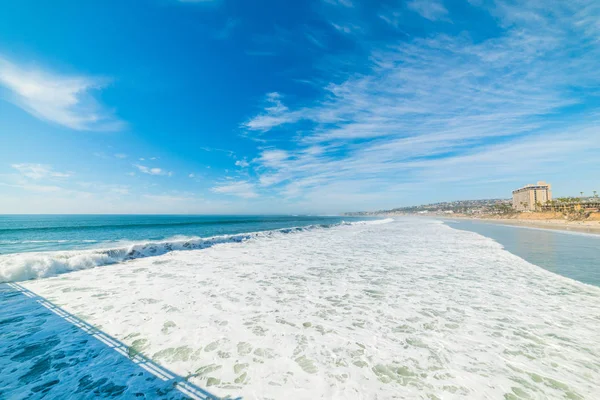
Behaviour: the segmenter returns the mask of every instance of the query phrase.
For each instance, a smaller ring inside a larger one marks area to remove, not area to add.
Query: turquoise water
[[[492,239],[503,245],[505,249],[533,264],[560,275],[592,285],[600,286],[600,235],[585,234],[519,227],[474,221],[445,221],[450,227],[475,232]]]
[[[331,225],[346,221],[355,221],[359,218],[319,216],[199,216],[177,215],[0,215],[0,254],[7,254],[27,252],[77,250],[97,248],[109,248],[121,242],[150,242],[185,237],[205,237],[315,225]]]

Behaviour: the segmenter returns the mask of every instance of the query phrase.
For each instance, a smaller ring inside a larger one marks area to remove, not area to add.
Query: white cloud
[[[327,3],[334,5],[340,5],[345,7],[349,7],[350,8],[355,6],[351,0],[323,0]]]
[[[242,168],[246,168],[250,165],[248,161],[245,158],[241,160],[237,160],[235,163],[235,165],[240,167]]]
[[[441,1],[437,0],[413,0],[406,4],[408,8],[418,13],[423,17],[432,21],[441,20],[447,18],[448,12]]]
[[[135,167],[141,172],[145,174],[163,176],[172,176],[172,172],[163,170],[163,169],[155,167],[154,168],[148,167],[138,164],[134,164],[133,166]]]
[[[229,195],[244,198],[252,198],[259,197],[255,190],[255,186],[251,183],[247,181],[237,181],[235,182],[229,182],[218,185],[212,188],[211,191],[215,193]]]
[[[119,130],[124,124],[116,118],[112,112],[99,104],[91,93],[105,86],[105,82],[101,79],[91,77],[59,74],[39,68],[16,64],[0,57],[0,85],[5,87],[8,91],[7,100],[20,107],[37,118],[77,130]]]
[[[269,149],[262,151],[260,156],[257,160],[260,164],[268,168],[280,168],[285,165],[285,161],[289,159],[290,155],[287,151],[276,149]]]
[[[566,163],[585,166],[585,173],[577,179],[589,181],[600,169],[593,153],[599,150],[600,135],[598,113],[579,111],[598,93],[592,90],[600,81],[600,72],[598,68],[600,27],[594,28],[592,16],[600,18],[600,8],[590,7],[590,0],[561,4],[532,1],[518,7],[498,6],[491,10],[504,32],[489,39],[474,41],[466,34],[404,39],[396,43],[374,44],[361,72],[353,72],[322,87],[323,95],[295,109],[283,106],[281,94],[269,95],[267,108],[244,126],[264,133],[277,127],[286,127],[292,132],[290,150],[267,149],[256,160],[257,184],[285,196],[318,202],[319,198],[337,198],[340,204],[356,204],[364,199],[386,202],[412,191],[423,193],[432,187],[443,188],[444,193],[476,185],[488,185],[490,180],[507,182],[508,188],[519,182],[540,179],[569,181],[557,166]],[[438,10],[440,18],[447,13]]]
[[[191,173],[187,176],[190,178],[195,178],[195,174],[193,173]]]
[[[266,95],[266,99],[267,107],[265,107],[265,112],[255,117],[243,124],[244,127],[250,130],[259,131],[267,131],[277,126],[284,124],[296,122],[303,116],[298,112],[290,112],[288,108],[283,104],[281,95],[276,92],[271,92]]]
[[[124,159],[128,157],[126,154],[120,153],[116,153],[118,154],[114,154],[114,156],[115,158]]]
[[[400,26],[400,22],[402,14],[398,11],[389,11],[391,12],[387,12],[379,14],[379,18],[380,18],[384,21],[390,25],[395,28],[397,28]]]
[[[66,178],[71,176],[71,173],[67,173],[54,171],[52,167],[48,165],[27,163],[23,163],[19,164],[12,164],[11,167],[15,169],[21,173],[25,177],[37,180],[45,178]]]
[[[337,30],[345,34],[351,34],[359,32],[363,31],[361,27],[351,23],[341,24],[333,23],[332,21],[331,25]]]

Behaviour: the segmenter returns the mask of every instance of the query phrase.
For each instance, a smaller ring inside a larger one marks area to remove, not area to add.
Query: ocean
[[[63,398],[66,392],[78,398],[178,398],[311,399],[473,398],[596,399],[600,393],[600,288],[547,270],[507,250],[500,241],[435,220],[402,218],[381,220],[312,222],[294,230],[290,226],[254,233],[230,231],[217,240],[197,233],[172,241],[173,230],[149,240],[119,235],[102,240],[140,240],[122,252],[88,247],[1,255],[0,270],[8,282],[0,285],[0,398]],[[109,263],[87,263],[99,254],[115,258]],[[89,234],[74,239],[98,240]],[[32,267],[46,259],[46,268]],[[16,271],[27,264],[26,273]]]
[[[116,263],[135,258],[163,254],[171,251],[205,248],[218,243],[241,241],[254,237],[281,232],[288,233],[299,230],[333,227],[337,225],[365,220],[370,218],[327,216],[197,216],[175,215],[0,215],[0,282],[18,281],[46,277],[71,271]]]
[[[346,221],[358,221],[362,218],[330,216],[218,216],[158,215],[0,215],[0,254],[42,251],[77,250],[95,248],[108,248],[123,244],[158,241],[162,241],[174,238],[191,238],[244,233],[313,225],[332,225]]]

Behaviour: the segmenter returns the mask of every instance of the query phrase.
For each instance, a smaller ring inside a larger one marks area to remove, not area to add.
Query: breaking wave
[[[325,229],[345,225],[375,225],[394,221],[392,218],[378,220],[350,222],[343,222],[335,224],[323,224],[246,233],[216,236],[204,238],[196,237],[175,237],[169,240],[131,244],[123,247],[108,249],[8,254],[0,257],[0,283],[21,281],[44,278],[70,272],[114,264],[135,259],[162,255],[173,251],[196,250],[208,248],[218,244],[231,243],[239,243],[253,239],[266,238],[318,229]]]

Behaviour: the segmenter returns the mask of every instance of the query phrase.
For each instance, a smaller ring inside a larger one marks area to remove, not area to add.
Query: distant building
[[[512,192],[512,208],[519,211],[534,211],[539,208],[539,204],[544,205],[548,201],[552,200],[551,189],[551,185],[544,182],[544,181],[540,181],[535,185],[529,184]]]

